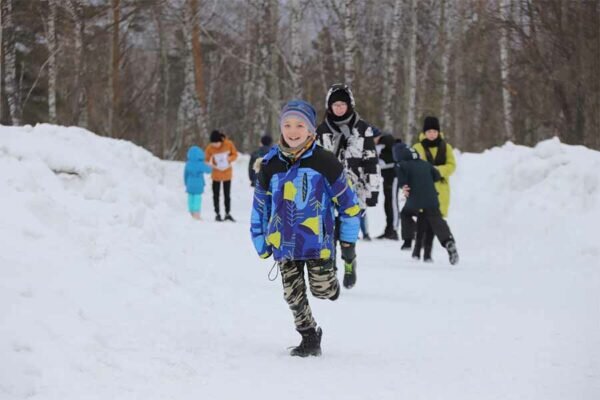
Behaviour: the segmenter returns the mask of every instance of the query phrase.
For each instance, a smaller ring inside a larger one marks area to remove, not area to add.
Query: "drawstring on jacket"
[[[268,274],[268,278],[270,281],[274,281],[277,279],[279,272],[279,268],[276,269],[275,276],[272,278],[271,278],[273,270],[277,265],[277,261],[275,261]]]

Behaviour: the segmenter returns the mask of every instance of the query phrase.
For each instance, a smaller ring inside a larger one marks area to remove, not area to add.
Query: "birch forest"
[[[359,114],[373,125],[408,142],[415,140],[426,115],[438,116],[449,143],[464,151],[480,151],[510,141],[528,146],[557,135],[562,142],[600,149],[600,0],[0,0],[0,123],[7,125],[50,123],[81,126],[101,135],[133,141],[165,159],[180,159],[190,144],[206,144],[210,131],[217,128],[228,135],[243,152],[253,149],[265,132],[278,136],[278,113],[284,101],[299,97],[310,101],[323,119],[327,89],[333,83],[344,82],[352,86]]]

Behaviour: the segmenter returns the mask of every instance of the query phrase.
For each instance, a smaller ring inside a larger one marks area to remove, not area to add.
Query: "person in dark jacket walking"
[[[317,141],[320,146],[333,153],[344,166],[349,179],[358,197],[360,207],[363,211],[368,207],[374,207],[377,203],[380,181],[377,155],[373,135],[373,128],[359,116],[355,109],[355,102],[352,92],[346,84],[333,84],[326,95],[326,114],[325,119],[317,129]],[[356,251],[342,248],[342,258],[344,262],[345,270],[343,283],[345,288],[350,289],[356,284]]]
[[[383,180],[384,206],[386,217],[386,226],[384,232],[376,238],[379,239],[385,239],[398,240],[398,235],[397,231],[399,218],[398,193],[398,180],[395,169],[395,164],[392,150],[394,145],[403,141],[396,139],[392,134],[384,133],[375,137],[376,144],[379,151],[379,163]]]
[[[412,216],[418,214],[417,229],[424,231],[429,227],[449,254],[449,262],[453,265],[458,262],[459,258],[454,238],[447,223],[442,216],[437,192],[433,183],[441,179],[439,171],[426,161],[421,160],[417,151],[402,144],[396,144],[393,149],[395,159],[398,163],[396,170],[399,186],[408,186],[409,192],[407,200],[401,214]],[[415,228],[406,225],[401,228],[408,231]]]
[[[269,151],[271,147],[273,141],[271,135],[263,135],[260,139],[261,147],[256,150],[251,154],[248,167],[248,171],[250,183],[253,188],[255,185],[256,177],[255,164],[257,160],[265,156]]]

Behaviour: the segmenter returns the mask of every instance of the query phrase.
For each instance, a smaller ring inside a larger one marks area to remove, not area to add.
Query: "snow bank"
[[[198,223],[187,216],[181,163],[162,161],[129,142],[98,137],[84,129],[39,125],[35,127],[0,128],[0,399],[217,399],[250,398],[327,399],[523,399],[596,398],[600,391],[600,328],[588,309],[599,301],[599,286],[597,225],[600,220],[600,153],[582,147],[565,145],[554,139],[530,148],[510,144],[478,154],[457,154],[458,169],[452,180],[450,220],[461,254],[461,265],[451,269],[437,244],[432,265],[414,264],[395,242],[359,243],[359,282],[335,303],[310,300],[319,323],[324,327],[324,356],[317,360],[290,359],[284,348],[298,341],[279,283],[265,279],[272,262],[257,259],[248,236],[248,218],[252,194],[246,176],[247,156],[234,165],[233,210],[238,224],[214,223],[210,190],[204,197],[203,222]],[[369,211],[372,236],[384,229],[383,211],[378,207]]]
[[[502,258],[508,263],[518,259],[537,262],[532,267],[573,260],[574,255],[599,256],[596,235],[596,225],[600,218],[600,153],[581,146],[568,146],[555,139],[540,142],[534,149],[509,143],[478,154],[457,154],[458,169],[452,180],[453,197],[451,202],[450,223],[457,226],[457,237],[476,238],[473,233],[480,234],[478,240],[485,242],[486,253],[477,256],[481,259]]]

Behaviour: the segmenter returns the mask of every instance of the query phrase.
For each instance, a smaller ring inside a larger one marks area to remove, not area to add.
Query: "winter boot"
[[[357,277],[356,276],[356,267],[357,263],[355,258],[352,262],[344,262],[345,270],[344,278],[343,281],[343,285],[346,289],[350,289],[355,285]]]
[[[401,250],[408,251],[411,249],[412,245],[412,240],[410,239],[405,239],[401,247]]]
[[[451,239],[446,242],[444,247],[445,247],[448,253],[449,259],[450,264],[453,265],[457,264],[459,260],[459,256],[457,250],[456,245],[453,239]]]
[[[433,261],[431,254],[432,252],[432,244],[428,243],[425,243],[424,248],[423,261],[428,263],[432,263]]]
[[[382,239],[399,240],[398,235],[396,230],[392,229],[387,229],[386,227],[385,232],[378,236],[377,235],[377,239]]]
[[[219,222],[223,221],[223,220],[220,214],[218,213],[217,212],[215,219],[215,221]]]
[[[321,356],[321,346],[320,346],[322,335],[322,331],[320,327],[316,328],[310,328],[305,330],[299,331],[302,337],[302,341],[298,346],[293,348],[290,352],[291,356],[307,357],[308,356]]]
[[[231,216],[228,212],[225,216],[224,220],[234,222],[236,222],[232,216]]]
[[[372,241],[372,240],[369,234],[364,234],[362,238],[362,240],[367,241]]]

